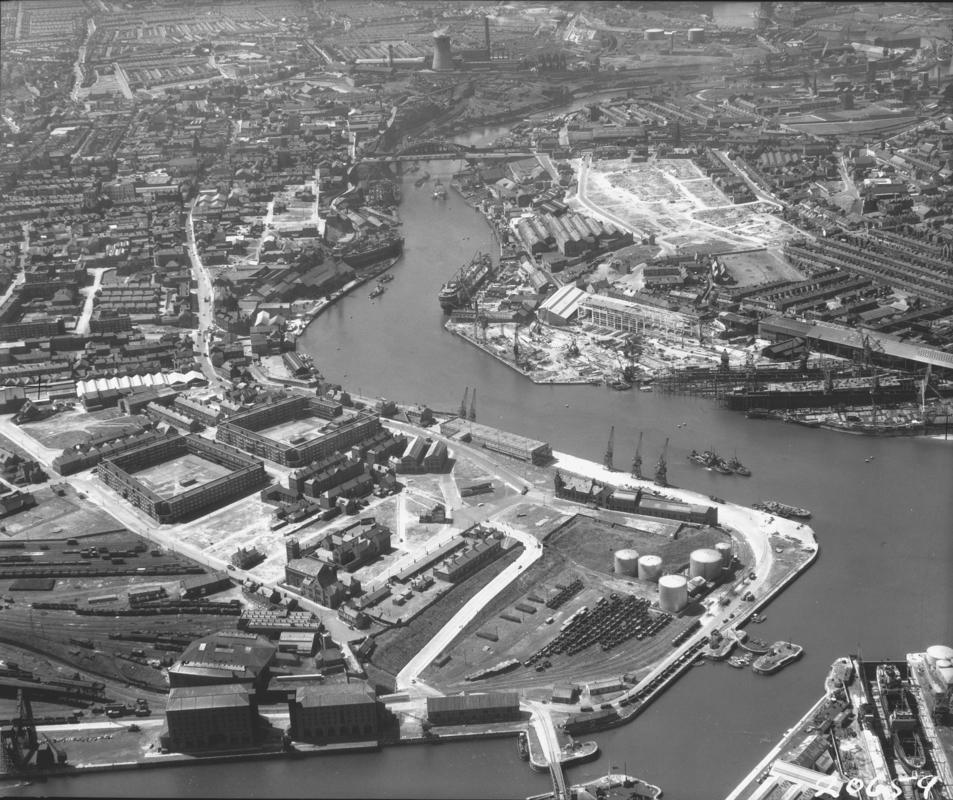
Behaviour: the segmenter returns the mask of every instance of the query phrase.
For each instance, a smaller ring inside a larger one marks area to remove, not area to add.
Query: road
[[[725,151],[716,150],[714,151],[733,172],[738,177],[742,179],[760,201],[780,207],[784,207],[788,204],[763,189],[748,175],[747,171],[729,157]]]
[[[103,276],[108,268],[96,268],[93,270],[94,276],[94,281],[91,287],[86,288],[86,298],[84,304],[83,310],[76,325],[75,332],[81,335],[89,334],[90,320],[94,307],[96,295],[101,286]]]
[[[512,563],[487,584],[450,619],[444,626],[411,660],[400,672],[396,679],[397,691],[409,690],[415,685],[419,691],[429,692],[433,690],[417,680],[417,676],[437,657],[466,626],[470,624],[483,608],[526,569],[542,556],[542,544],[536,537],[526,533],[518,532],[508,526],[498,526],[507,528],[506,532],[518,540],[524,546],[524,551],[516,561]],[[490,521],[490,525],[498,525]]]
[[[195,202],[194,200],[188,216],[187,233],[187,248],[191,263],[193,277],[196,283],[198,311],[198,322],[197,343],[199,350],[199,361],[203,373],[208,379],[211,386],[227,386],[226,382],[218,375],[210,359],[211,335],[216,326],[214,314],[213,289],[212,280],[207,268],[203,263],[197,249],[194,228],[194,212]]]
[[[523,706],[529,708],[532,714],[532,724],[538,735],[539,740],[550,766],[550,773],[553,780],[556,800],[562,800],[569,797],[569,793],[560,759],[560,749],[553,721],[548,707],[536,701],[524,701]]]

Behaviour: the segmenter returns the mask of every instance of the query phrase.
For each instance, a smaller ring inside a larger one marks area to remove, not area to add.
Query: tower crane
[[[667,479],[667,464],[666,459],[669,440],[670,439],[666,438],[656,466],[655,477],[654,481],[657,486],[666,487],[669,485]]]
[[[613,450],[614,430],[614,426],[611,426],[607,446],[604,457],[604,467],[610,471],[614,470],[613,463]]]
[[[638,443],[632,463],[631,472],[632,477],[641,480],[643,476],[641,470],[642,464],[641,449],[643,437],[643,433],[640,431]]]

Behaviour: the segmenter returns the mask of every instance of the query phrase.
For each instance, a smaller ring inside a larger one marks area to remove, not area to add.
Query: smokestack
[[[394,48],[393,44],[388,44],[388,64],[389,68],[393,69],[394,65]]]
[[[490,59],[491,50],[490,29],[489,24],[489,20],[488,16],[484,16],[484,21],[485,48],[487,52],[487,58]]]

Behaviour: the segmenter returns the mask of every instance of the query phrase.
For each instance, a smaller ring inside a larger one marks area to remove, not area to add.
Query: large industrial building
[[[194,641],[185,650],[178,661],[168,669],[170,686],[174,689],[182,687],[217,686],[228,684],[240,685],[253,694],[263,692],[268,684],[271,666],[277,651],[276,646],[265,638],[252,633],[237,631],[222,631]]]
[[[97,468],[97,474],[104,483],[134,505],[162,524],[170,524],[238,498],[260,487],[266,477],[263,464],[233,448],[213,442],[196,435],[167,437],[102,461]]]
[[[228,750],[252,746],[256,740],[257,705],[247,688],[236,684],[196,686],[171,688],[166,711],[167,736],[161,737],[166,748],[173,751]]]
[[[233,416],[218,426],[216,440],[288,467],[300,467],[356,444],[376,434],[382,428],[378,415],[361,412],[351,415],[329,417],[330,410],[327,403],[319,398],[292,397],[275,402],[261,404]]]
[[[378,740],[381,726],[381,710],[374,690],[364,683],[351,683],[332,685],[310,685],[297,688],[293,699],[289,701],[290,723],[290,734],[293,740],[325,743]]]
[[[536,464],[546,464],[552,457],[552,450],[549,444],[474,422],[455,419],[444,423],[439,427],[443,436],[455,436],[463,441],[469,441],[476,445],[486,449]]]
[[[474,724],[516,720],[520,718],[519,695],[512,692],[492,692],[484,694],[466,694],[441,697],[427,697],[427,719],[434,725]]]
[[[622,299],[592,293],[582,300],[578,312],[580,320],[586,320],[591,324],[609,329],[640,333],[647,331],[660,331],[670,335],[683,336],[697,338],[700,331],[700,322],[697,316],[642,302]]]
[[[887,334],[866,331],[826,322],[814,321],[804,321],[781,316],[772,316],[759,321],[758,337],[774,341],[784,341],[790,339],[802,339],[814,351],[849,358],[869,358],[871,363],[884,367],[913,371],[930,368],[937,376],[953,376],[953,354],[934,348],[911,342],[906,342]]]

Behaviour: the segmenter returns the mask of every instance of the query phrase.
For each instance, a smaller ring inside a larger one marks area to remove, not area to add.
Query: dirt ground
[[[741,253],[737,253],[720,256],[719,259],[737,282],[736,286],[749,286],[771,281],[783,280],[794,281],[803,280],[805,276],[795,268],[788,263],[781,253],[773,249],[767,249]]]
[[[22,425],[23,430],[46,447],[57,449],[65,449],[90,440],[94,436],[105,435],[118,436],[140,430],[151,421],[143,415],[125,416],[116,408],[88,413],[79,408],[58,413],[47,419]]]
[[[0,539],[60,540],[76,536],[96,535],[125,529],[113,517],[89,503],[85,503],[77,497],[75,491],[66,484],[56,484],[55,487],[39,489],[33,492],[38,505],[5,518],[0,522]],[[58,492],[63,491],[62,497]]]

